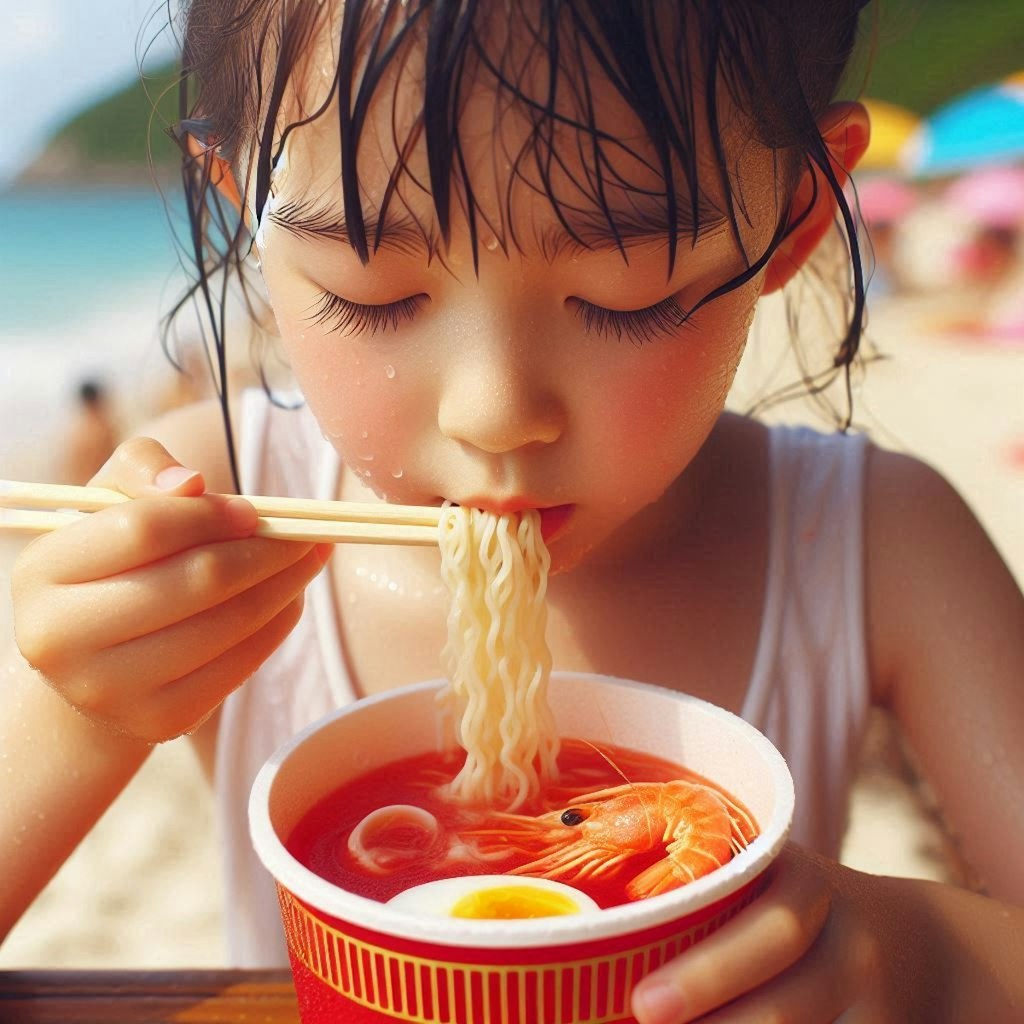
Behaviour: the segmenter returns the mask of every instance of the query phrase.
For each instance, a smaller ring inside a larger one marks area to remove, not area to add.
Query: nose
[[[519,344],[509,336],[496,333],[490,337],[477,337],[472,345],[461,350],[448,365],[438,405],[438,425],[443,435],[490,454],[501,454],[536,445],[552,444],[561,435],[565,424],[565,409],[548,362],[533,344]]]

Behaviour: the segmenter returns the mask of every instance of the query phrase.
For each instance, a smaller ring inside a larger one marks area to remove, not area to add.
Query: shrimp
[[[481,839],[485,851],[514,848],[534,858],[507,873],[566,880],[604,877],[626,867],[630,860],[663,851],[664,855],[635,874],[624,887],[629,900],[637,900],[667,892],[709,874],[750,843],[757,831],[747,812],[707,785],[683,781],[629,784],[584,794],[567,809],[533,816],[499,812],[492,817],[494,827],[467,832]]]

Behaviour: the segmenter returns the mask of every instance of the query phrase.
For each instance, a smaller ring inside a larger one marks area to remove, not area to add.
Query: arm
[[[0,748],[11,771],[0,792],[0,938],[8,930],[140,766],[152,744],[193,730],[272,652],[298,619],[304,587],[323,564],[324,552],[309,545],[254,539],[255,513],[247,502],[206,495],[203,475],[157,475],[179,465],[155,439],[137,439],[122,446],[94,481],[140,499],[102,511],[31,542],[18,557],[11,578],[17,644],[1,666],[4,698],[0,703]],[[206,463],[212,481],[224,486],[222,468],[201,451],[204,444],[219,447],[219,428],[208,410],[190,410],[172,415],[158,427],[163,438],[194,465]]]
[[[875,450],[871,455],[869,500],[866,517],[868,549],[868,616],[877,699],[893,710],[925,776],[933,788],[964,856],[991,895],[1024,907],[1024,742],[1024,598],[992,544],[965,503],[942,477],[915,459]]]
[[[693,1020],[735,1024],[765,1020],[908,1022],[1024,1021],[1024,786],[1024,599],[986,535],[964,503],[940,476],[912,458],[871,450],[865,508],[868,636],[875,699],[894,709],[971,863],[985,881],[990,897],[930,882],[864,875],[792,846],[783,852],[768,890],[747,910],[683,956],[651,974],[635,992],[634,1011],[641,1024],[677,1024]]]

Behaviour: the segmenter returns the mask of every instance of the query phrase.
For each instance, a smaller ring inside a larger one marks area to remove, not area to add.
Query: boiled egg
[[[584,893],[568,885],[553,880],[507,875],[478,875],[437,880],[412,887],[398,894],[388,901],[388,905],[403,912],[436,917],[489,920],[527,919],[588,913],[599,909],[594,900]]]

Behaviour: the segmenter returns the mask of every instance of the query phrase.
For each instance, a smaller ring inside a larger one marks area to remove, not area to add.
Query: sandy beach
[[[221,900],[210,796],[189,748],[179,740],[159,748],[0,948],[0,967],[219,965],[223,963],[219,928]],[[935,325],[970,307],[971,297],[931,297],[879,300],[871,314],[870,336],[886,357],[870,366],[858,402],[858,417],[880,444],[919,455],[943,471],[967,498],[1019,580],[1024,582],[1024,465],[1013,463],[1014,445],[1024,445],[1024,342],[996,346],[938,334]],[[74,341],[43,348],[26,339],[6,339],[0,393],[7,432],[0,447],[0,477],[45,479],[60,428],[60,416],[44,417],[42,410],[60,407],[73,353],[104,354],[105,365],[116,366],[126,428],[135,425],[146,409],[144,396],[164,386],[166,369],[152,337],[151,315],[144,308],[76,328]],[[942,879],[954,873],[945,840],[890,728],[880,718],[870,733],[844,856],[845,863],[867,871]],[[740,374],[736,393],[779,357],[778,343],[755,336]],[[17,544],[7,539],[0,551],[2,628],[9,634],[8,575]],[[804,403],[791,403],[772,411],[771,419],[822,423]],[[147,387],[127,386],[140,378]]]

